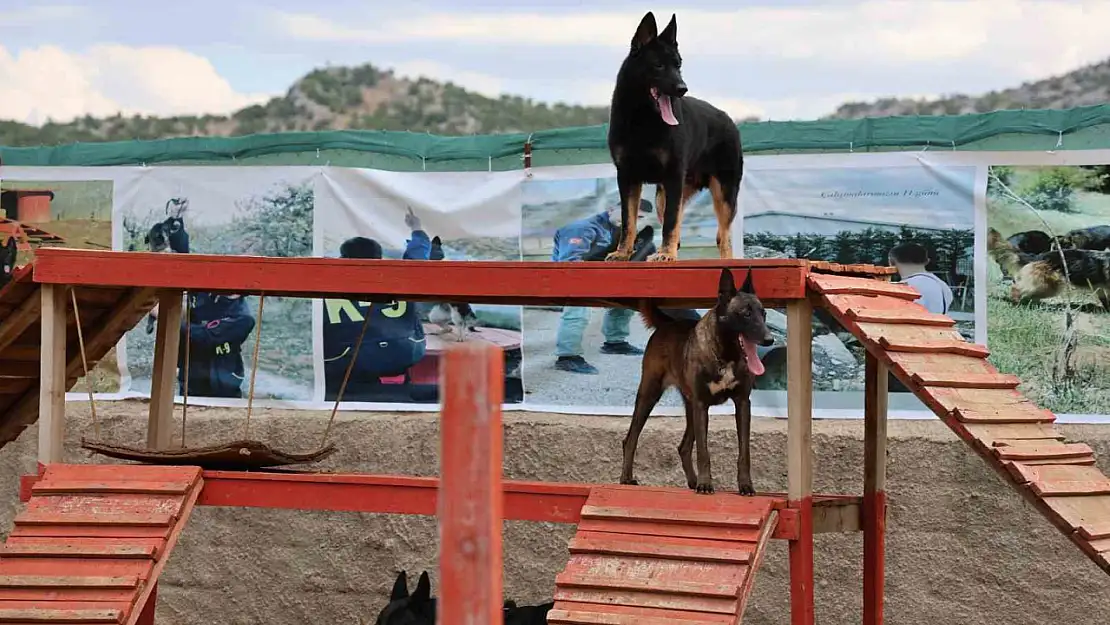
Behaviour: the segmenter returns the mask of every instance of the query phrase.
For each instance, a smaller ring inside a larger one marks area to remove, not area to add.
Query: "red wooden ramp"
[[[548,624],[658,625],[671,624],[739,623],[764,549],[777,523],[776,499],[764,497],[741,497],[734,493],[699,495],[685,489],[610,486],[593,488],[582,511],[577,533],[570,543],[570,559],[564,571],[556,577],[555,606],[548,616]]]
[[[900,380],[948,426],[1100,567],[1110,574],[1110,479],[1096,467],[1092,449],[1084,443],[1066,443],[1054,425],[1056,415],[1035,405],[1016,390],[1021,380],[998,371],[986,360],[990,352],[984,346],[964,341],[949,317],[932,313],[912,301],[920,295],[910,286],[860,278],[811,274],[808,279],[810,289],[821,295],[823,306]]]
[[[136,465],[49,465],[42,479],[35,484],[27,508],[15,518],[15,526],[6,543],[0,547],[0,623],[76,624],[83,623],[133,625],[137,620],[203,487],[199,467],[163,467]]]
[[[0,290],[0,447],[18,438],[23,431],[38,420],[39,394],[42,286],[32,280],[32,266],[28,265],[14,271],[11,282]],[[152,289],[123,287],[82,287],[75,289],[79,309],[88,367],[91,371],[101,359],[105,358],[122,337],[148,313],[157,301],[157,291]],[[84,372],[70,293],[65,293],[67,313],[66,390],[72,389]]]

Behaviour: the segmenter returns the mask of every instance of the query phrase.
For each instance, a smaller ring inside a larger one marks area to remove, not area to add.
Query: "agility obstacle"
[[[80,301],[89,368],[159,300],[171,307],[188,290],[295,297],[351,297],[530,305],[620,306],[651,298],[662,307],[705,308],[713,305],[721,267],[751,272],[756,292],[768,307],[786,307],[788,323],[788,493],[742,498],[731,492],[697,496],[686,489],[501,481],[501,356],[493,346],[465,345],[449,350],[442,362],[441,481],[433,478],[366,475],[203,471],[196,505],[438,515],[441,523],[441,612],[489,623],[500,623],[502,518],[578,524],[566,569],[557,576],[552,623],[739,623],[767,540],[788,540],[792,624],[813,624],[813,537],[816,532],[864,532],[864,624],[883,623],[887,370],[891,371],[977,453],[1098,565],[1110,573],[1110,480],[1097,469],[1088,446],[1064,442],[1053,426],[1055,416],[1020,396],[1016,377],[999,374],[986,360],[987,350],[961,340],[950,318],[925,312],[911,287],[889,283],[890,269],[792,260],[681,261],[675,264],[373,261],[109,252],[39,248],[32,272],[22,272],[0,295],[1,441],[9,441],[38,419],[40,475],[24,477],[22,497],[37,507],[71,466],[61,464],[65,416],[64,395],[82,371],[75,323],[64,305],[70,296]],[[864,497],[813,495],[811,459],[811,319],[814,306],[822,306],[866,346]],[[41,576],[33,588],[0,576],[0,594],[19,591],[26,608],[55,610],[44,622],[151,623],[159,565],[152,566],[114,607],[57,599],[61,582],[32,561],[0,557],[3,576]],[[167,448],[171,423],[178,331],[160,314],[148,428],[148,448]],[[114,465],[115,475],[87,488],[102,512],[115,519],[135,506],[118,499],[130,483],[151,482],[140,465]],[[78,610],[116,610],[98,620],[79,620]],[[0,623],[25,620],[4,603]],[[171,531],[178,531],[187,513],[174,517]],[[41,351],[39,373],[27,372]],[[469,501],[468,515],[454,512]]]

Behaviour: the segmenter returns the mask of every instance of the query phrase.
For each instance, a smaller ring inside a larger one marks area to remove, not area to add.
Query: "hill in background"
[[[0,145],[23,146],[194,136],[231,136],[270,132],[345,129],[405,130],[445,135],[494,134],[606,123],[608,119],[608,106],[576,106],[544,103],[518,96],[486,97],[454,85],[424,78],[410,79],[368,64],[355,67],[332,67],[315,70],[295,82],[285,95],[240,110],[229,116],[123,117],[94,118],[89,116],[67,123],[48,123],[38,127],[11,121],[0,121]],[[1008,109],[1039,108],[1058,109],[1110,102],[1110,59],[1066,74],[976,96],[957,94],[934,100],[920,100],[892,97],[870,102],[853,102],[842,105],[825,119],[846,119],[902,115],[953,115]]]

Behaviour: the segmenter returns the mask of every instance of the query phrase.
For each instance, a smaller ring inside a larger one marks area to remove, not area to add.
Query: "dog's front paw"
[[[675,255],[667,253],[656,253],[647,257],[646,262],[675,262],[677,259]]]
[[[741,484],[738,490],[739,494],[743,496],[755,496],[755,491],[754,486],[750,483],[745,484]]]
[[[704,481],[699,480],[697,484],[695,489],[698,494],[714,494],[714,489],[713,485],[711,481]]]
[[[639,481],[634,478],[624,478],[622,477],[620,481],[620,485],[639,485]]]
[[[626,252],[618,250],[608,254],[605,258],[605,261],[610,262],[617,262],[628,261],[631,256],[631,252]]]

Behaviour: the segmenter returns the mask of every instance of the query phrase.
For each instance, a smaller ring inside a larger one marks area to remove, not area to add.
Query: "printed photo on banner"
[[[292,167],[154,167],[144,174],[119,206],[116,249],[179,254],[192,253],[286,257],[312,256],[315,169]],[[314,379],[311,325],[311,299],[245,296],[241,294],[190,292],[183,313],[178,364],[178,393],[194,398],[246,399],[253,372],[255,399],[312,400]],[[148,393],[150,389],[158,308],[125,336],[125,367],[131,378],[130,391]],[[257,363],[253,358],[255,341],[259,342]]]
[[[520,175],[516,173],[399,173],[371,170],[329,168],[318,185],[316,227],[317,255],[328,257],[408,260],[416,263],[448,260],[501,261],[520,260]],[[342,390],[341,402],[438,403],[439,361],[445,349],[456,342],[483,341],[501,348],[505,358],[505,403],[521,403],[525,395],[521,369],[522,328],[520,307],[482,305],[459,301],[378,301],[327,299],[318,302],[321,321],[320,340],[324,399],[333,403]]]
[[[987,213],[988,295],[987,320],[990,360],[1000,370],[1022,378],[1021,390],[1040,406],[1061,414],[1110,414],[1110,165],[1085,166],[991,166],[988,181]]]
[[[650,333],[633,309],[569,307],[526,307],[524,313],[525,336],[524,367],[528,403],[540,405],[626,407],[631,411],[640,375],[640,357]],[[522,184],[522,247],[525,260],[564,262],[601,262],[618,244],[622,218],[619,191],[614,177],[597,178],[533,179]],[[717,224],[709,191],[702,191],[688,200],[682,222],[680,259],[720,258],[716,243]],[[637,239],[631,261],[644,262],[662,243],[662,228],[658,217],[655,185],[644,185],[637,215]],[[659,404],[663,406],[681,406],[678,392],[668,392]],[[668,311],[676,314],[697,315],[697,311]]]
[[[0,178],[0,266],[5,274],[1,281],[6,283],[11,271],[30,262],[33,255],[32,248],[42,246],[61,246],[84,249],[111,250],[112,232],[112,212],[114,184],[111,180],[25,180]],[[89,380],[79,379],[74,389],[84,393],[90,381],[94,393],[114,393],[119,391],[121,378],[114,346],[89,373]],[[37,350],[29,360],[37,362]]]
[[[899,273],[894,279],[907,282],[922,292],[920,303],[930,310],[953,317],[963,338],[974,341],[974,187],[977,168],[970,166],[920,166],[751,169],[746,172],[741,192],[745,258],[802,258],[850,264],[894,265]],[[813,382],[815,392],[863,392],[865,348],[829,315],[818,309],[813,318]],[[767,321],[775,335],[775,346],[759,348],[767,372],[756,383],[756,390],[784,390],[786,386],[786,316],[782,310],[767,310]],[[836,399],[818,396],[814,403],[834,408]],[[896,380],[891,379],[891,391],[905,391]]]

